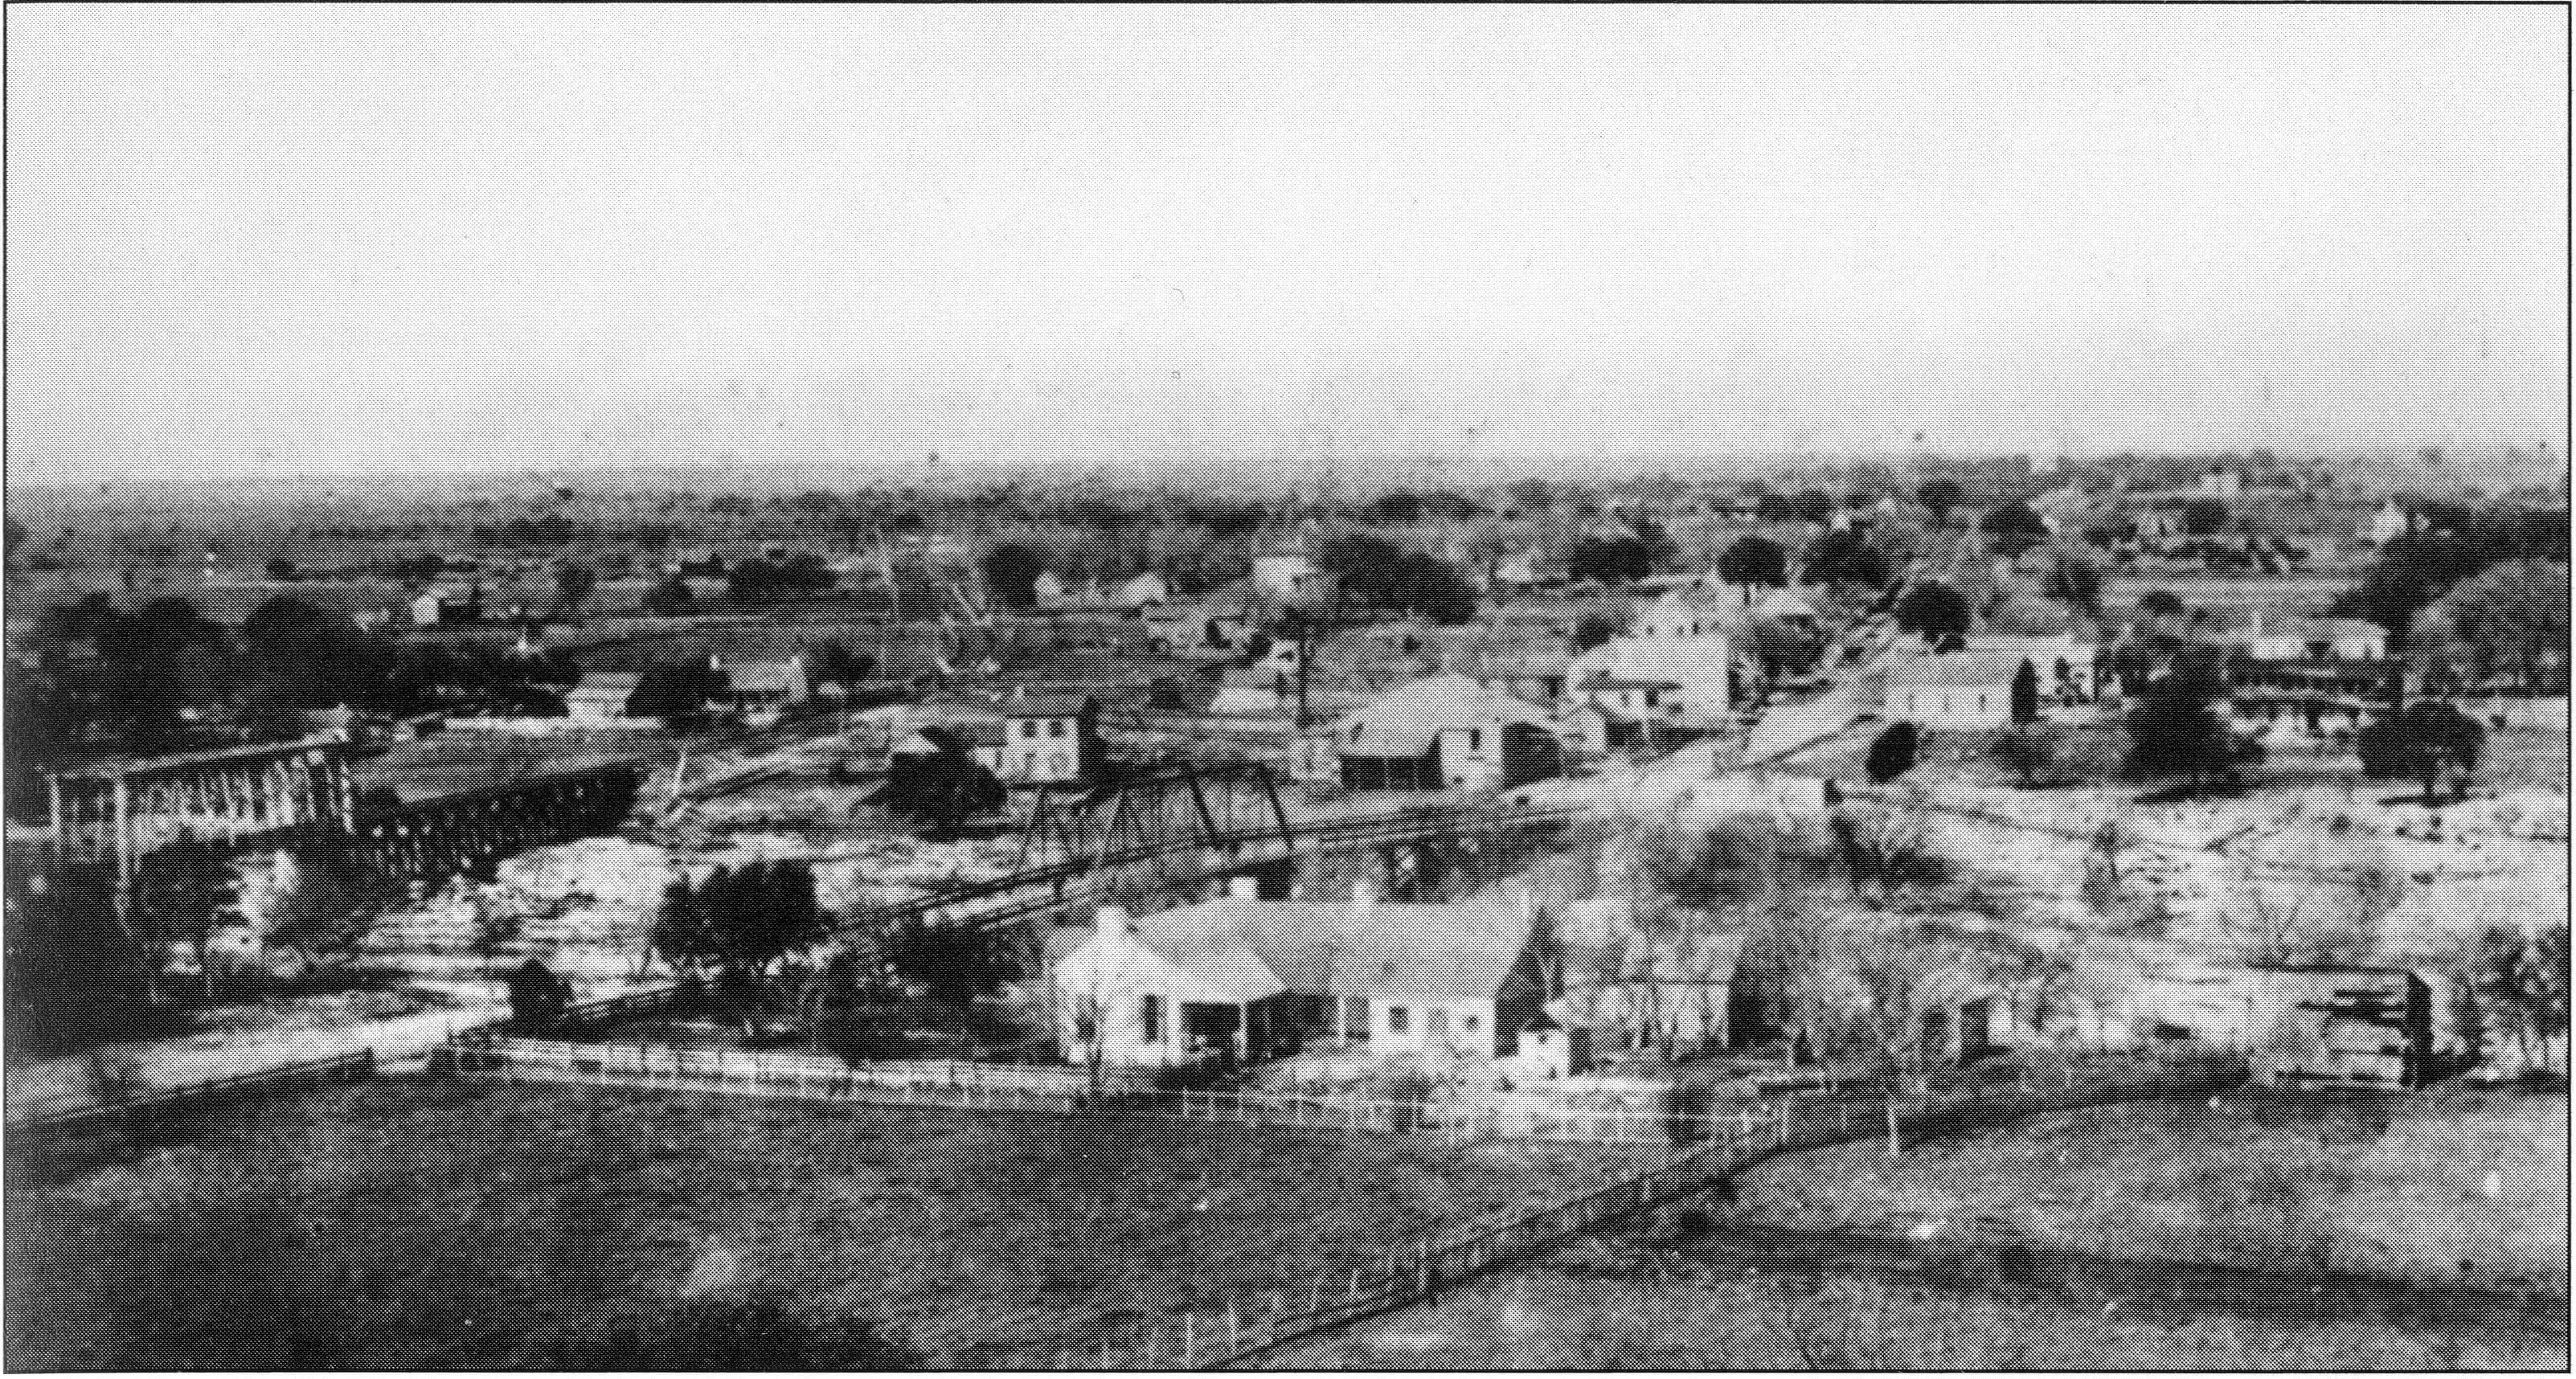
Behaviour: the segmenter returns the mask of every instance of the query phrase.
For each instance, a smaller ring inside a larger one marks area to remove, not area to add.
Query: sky
[[[1817,455],[2272,447],[2286,453],[2566,445],[2569,12],[2561,7],[1252,9],[51,6],[7,10],[7,441],[11,481],[785,461],[887,468],[937,452],[953,464],[1358,463],[1374,457]]]

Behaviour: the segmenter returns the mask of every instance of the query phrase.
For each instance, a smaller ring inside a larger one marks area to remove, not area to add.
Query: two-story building
[[[1737,698],[1734,644],[1727,630],[1743,621],[1744,614],[1727,607],[1723,591],[1688,585],[1663,594],[1636,617],[1629,631],[1582,653],[1567,667],[1566,682],[1570,693],[1597,680],[1669,686],[1661,706],[1668,721],[1705,725],[1724,719]]]
[[[1002,734],[998,744],[978,744],[984,763],[1006,782],[1015,785],[1066,784],[1095,778],[1106,763],[1105,742],[1099,728],[1097,702],[1085,696],[1025,696],[1007,701],[1002,707]]]

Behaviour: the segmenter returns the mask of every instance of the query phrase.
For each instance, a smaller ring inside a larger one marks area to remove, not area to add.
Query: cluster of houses
[[[1246,877],[1218,897],[1142,915],[1103,906],[1092,925],[1051,930],[1045,976],[1058,1046],[1070,1062],[1120,1068],[1231,1067],[1321,1050],[1543,1078],[1582,1074],[1611,1047],[1648,1048],[1685,1056],[1721,1051],[1759,1035],[1759,974],[1746,970],[1741,932],[1672,941],[1642,956],[1623,942],[1610,963],[1566,935],[1583,930],[1579,912],[1563,926],[1542,923],[1529,897],[1434,904],[1381,901],[1364,882],[1345,900],[1269,899]],[[2434,1072],[2430,985],[2418,975],[2395,967],[2275,965],[2225,969],[2167,991],[2151,984],[2089,1014],[2093,1036],[2115,1024],[2122,1039],[2181,1039],[2250,1052],[2258,1079],[2282,1085],[2416,1086]],[[1926,1060],[1966,1062],[2015,1043],[2089,1032],[2083,1020],[2070,1030],[2042,1031],[2030,1023],[2034,1008],[2008,985],[1962,968],[1912,993],[1914,1037]],[[1572,912],[1616,904],[1577,901]]]

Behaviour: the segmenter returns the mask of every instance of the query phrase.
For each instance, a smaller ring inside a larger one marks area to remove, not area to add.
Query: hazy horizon
[[[9,10],[8,455],[12,482],[809,463],[896,472],[935,451],[959,469],[1167,462],[1309,468],[1382,456],[1600,459],[2273,449],[2295,455],[2567,448],[2565,9],[1599,10],[61,9]]]

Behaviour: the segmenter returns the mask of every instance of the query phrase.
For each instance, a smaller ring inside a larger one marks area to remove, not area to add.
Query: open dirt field
[[[17,1368],[221,1366],[481,1367],[537,1364],[693,1296],[769,1297],[814,1316],[867,1315],[946,1364],[1002,1360],[981,1342],[1086,1345],[1104,1323],[1155,1316],[1230,1289],[1303,1282],[1318,1268],[1346,1268],[1441,1221],[1577,1192],[1614,1161],[1602,1151],[1506,1146],[1453,1151],[1434,1142],[1131,1120],[960,1114],[474,1083],[393,1080],[207,1113],[182,1142],[70,1164],[13,1163],[7,1215],[8,1359]]]
[[[2450,1089],[2424,1096],[2343,1098],[2239,1090],[2212,1107],[2204,1102],[2146,1102],[2048,1116],[1969,1138],[1932,1141],[1891,1162],[1877,1147],[1852,1145],[1783,1158],[1750,1170],[1738,1181],[1748,1218],[1785,1225],[1906,1232],[1996,1233],[2042,1245],[2131,1258],[2188,1259],[2271,1269],[2334,1271],[2565,1294],[2568,1286],[2568,1102],[2565,1096]]]
[[[1400,1312],[1273,1352],[1256,1363],[1281,1369],[1790,1370],[2125,1370],[2129,1371],[2563,1369],[2568,1351],[2560,1339],[2462,1328],[2420,1328],[2361,1318],[2290,1322],[2214,1309],[2191,1313],[2123,1305],[2118,1297],[2059,1297],[2020,1287],[1955,1288],[1767,1270],[1749,1273],[1610,1242],[1587,1242],[1532,1270],[1492,1277],[1443,1298],[1436,1306]]]

